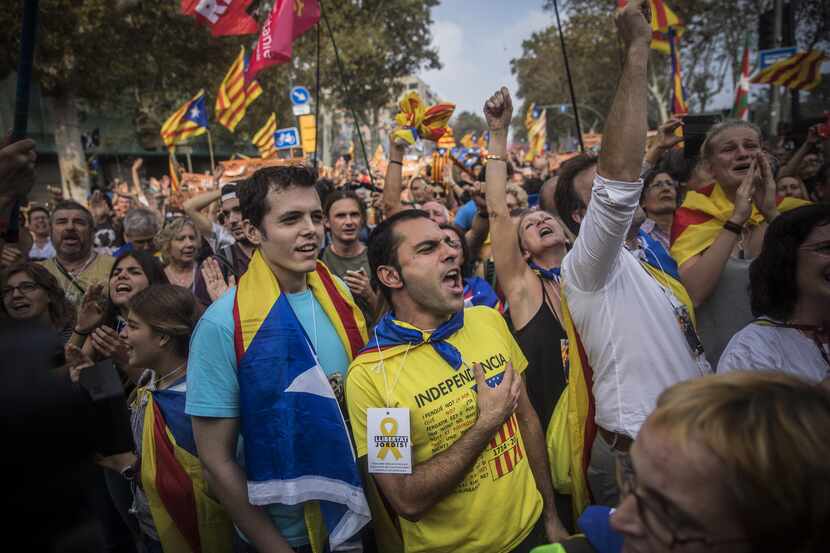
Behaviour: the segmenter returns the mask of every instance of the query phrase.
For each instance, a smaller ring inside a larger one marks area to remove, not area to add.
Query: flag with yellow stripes
[[[205,104],[205,95],[204,90],[200,90],[194,97],[181,106],[166,120],[161,129],[161,136],[165,145],[169,148],[190,138],[207,132],[207,114]]]
[[[231,132],[235,132],[236,127],[244,116],[248,107],[264,92],[258,82],[254,80],[246,84],[244,75],[247,64],[244,47],[242,47],[239,55],[234,62],[220,85],[215,106],[217,120]]]
[[[274,134],[277,129],[277,123],[276,114],[273,112],[264,125],[257,132],[253,137],[251,141],[258,148],[263,159],[274,157],[277,153],[274,140]]]
[[[791,89],[806,90],[812,90],[821,83],[821,66],[826,57],[822,51],[816,50],[811,50],[807,52],[800,52],[790,57],[780,61],[765,69],[752,78],[751,83],[756,84],[771,84],[783,86]]]

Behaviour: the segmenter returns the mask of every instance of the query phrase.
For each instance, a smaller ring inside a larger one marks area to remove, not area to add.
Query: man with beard
[[[51,234],[49,222],[49,212],[45,207],[37,206],[30,209],[28,215],[28,229],[33,237],[33,242],[32,247],[29,252],[29,259],[33,261],[44,260],[54,257],[56,253],[51,240]]]
[[[423,210],[404,210],[382,222],[369,237],[369,256],[373,280],[392,307],[375,328],[375,335],[349,368],[346,397],[357,449],[386,502],[394,512],[405,552],[454,551],[503,553],[529,550],[535,546],[567,536],[557,515],[541,425],[527,395],[521,376],[528,363],[497,310],[481,306],[465,309],[459,249]],[[389,434],[411,445],[411,464],[393,473],[377,466],[376,461],[401,457],[400,451],[368,451]],[[378,542],[384,544],[398,537],[385,522],[383,506],[374,505]],[[397,437],[399,425],[411,427],[409,433]],[[391,407],[404,422],[387,418]]]
[[[78,307],[88,287],[98,283],[106,284],[114,261],[113,257],[97,254],[92,248],[92,239],[93,219],[91,214],[84,206],[74,201],[66,200],[58,203],[53,212],[51,220],[52,232],[52,240],[57,256],[42,263],[58,281],[64,290],[69,301]]]
[[[366,245],[359,240],[359,235],[365,223],[365,208],[356,194],[351,191],[341,190],[330,193],[324,205],[325,225],[331,235],[331,242],[322,253],[321,258],[335,275],[343,279],[351,291],[367,322],[373,322],[379,296],[372,288],[369,277],[369,264]]]

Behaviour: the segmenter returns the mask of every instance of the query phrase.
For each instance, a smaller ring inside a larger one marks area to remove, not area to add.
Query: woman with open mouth
[[[2,293],[2,309],[9,318],[22,322],[35,322],[51,328],[60,333],[64,343],[71,337],[75,316],[75,308],[66,298],[63,289],[52,274],[40,264],[31,262],[9,267],[0,274],[0,293]]]
[[[116,259],[107,282],[108,288],[108,298],[103,284],[90,287],[87,291],[79,308],[73,335],[69,343],[81,348],[85,354],[96,360],[111,358],[120,369],[125,369],[128,364],[126,343],[118,336],[125,323],[127,304],[139,292],[155,284],[167,284],[169,281],[159,261],[151,254],[140,251],[130,251],[122,254]]]

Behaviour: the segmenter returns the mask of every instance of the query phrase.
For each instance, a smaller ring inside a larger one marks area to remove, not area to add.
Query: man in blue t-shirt
[[[237,289],[233,288],[209,307],[197,325],[191,340],[188,364],[188,390],[185,413],[191,415],[199,456],[212,489],[225,507],[251,551],[310,551],[303,505],[272,504],[263,509],[252,506],[248,499],[247,480],[240,427],[240,398],[235,347],[234,305]],[[323,237],[323,215],[312,172],[302,167],[279,167],[260,171],[240,186],[239,195],[246,234],[259,249],[301,325],[341,404],[344,381],[350,359],[333,324],[307,285],[307,274],[315,270],[319,248]]]

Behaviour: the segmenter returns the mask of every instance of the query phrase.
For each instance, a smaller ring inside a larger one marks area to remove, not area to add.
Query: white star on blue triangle
[[[203,94],[189,105],[184,119],[195,123],[201,127],[207,127],[208,125],[207,114],[205,106],[205,96]]]

